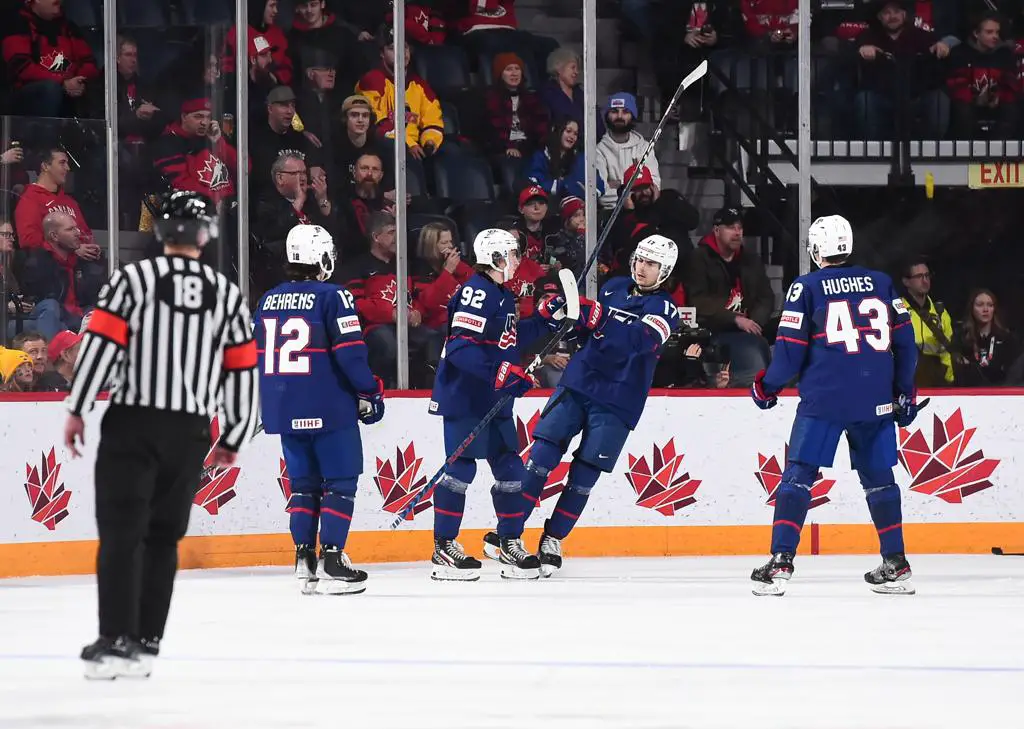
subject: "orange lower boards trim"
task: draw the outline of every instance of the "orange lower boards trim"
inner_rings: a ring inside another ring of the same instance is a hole
[[[770,526],[667,526],[663,527],[594,527],[577,529],[566,542],[568,554],[583,557],[610,556],[680,556],[766,554],[770,538]],[[186,569],[281,565],[291,565],[295,556],[288,534],[185,537],[180,546],[180,566]],[[993,545],[1014,551],[1024,550],[1024,523],[932,523],[904,525],[906,538],[910,553],[989,553]],[[39,575],[91,574],[95,571],[96,541],[0,544],[0,578]],[[430,531],[399,531],[395,532],[352,532],[348,552],[356,563],[428,560],[433,545]],[[871,524],[810,525],[805,526],[800,552],[809,555],[813,548],[819,554],[865,554],[877,552],[877,536]],[[470,552],[479,554],[483,530],[463,530],[460,540]],[[528,546],[536,543],[538,530],[531,529],[524,535]]]

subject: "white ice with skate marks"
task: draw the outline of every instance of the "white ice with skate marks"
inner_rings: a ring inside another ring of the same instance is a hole
[[[785,598],[757,598],[750,594],[749,572],[763,561],[757,557],[574,560],[569,554],[564,569],[550,580],[525,583],[500,580],[495,564],[487,562],[481,582],[464,584],[431,582],[428,565],[371,565],[368,592],[350,597],[304,597],[284,569],[192,571],[180,575],[164,646],[151,680],[97,684],[84,681],[77,652],[95,633],[95,588],[90,578],[41,578],[0,581],[0,727],[7,729],[288,729],[296,728],[509,729],[697,728],[704,729],[1020,729],[1024,708],[1024,558],[984,556],[914,556],[916,597],[874,595],[861,576],[876,565],[876,557],[800,557]]]

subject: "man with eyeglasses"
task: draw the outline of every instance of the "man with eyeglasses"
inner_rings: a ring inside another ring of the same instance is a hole
[[[914,384],[919,388],[952,386],[954,382],[954,371],[950,348],[953,335],[951,318],[941,302],[936,302],[929,296],[932,280],[932,274],[926,261],[914,260],[902,270],[902,282],[907,292],[905,300],[910,313],[919,355]]]

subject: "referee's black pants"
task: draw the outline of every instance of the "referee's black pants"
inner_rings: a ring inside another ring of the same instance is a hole
[[[97,574],[99,601],[99,633],[107,638],[126,635],[141,639],[162,638],[166,623],[177,565],[177,546],[187,529],[190,511],[205,457],[210,447],[210,423],[206,417],[139,407],[111,405],[103,418],[95,471],[96,511],[99,539]]]

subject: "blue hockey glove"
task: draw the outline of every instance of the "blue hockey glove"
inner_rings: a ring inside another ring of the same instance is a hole
[[[764,389],[763,384],[763,379],[766,373],[765,370],[761,370],[756,376],[751,387],[751,396],[754,402],[760,409],[765,410],[773,408],[777,404],[778,399],[776,394],[767,394]]]
[[[539,301],[536,308],[539,316],[556,328],[566,316],[565,306],[566,302],[564,297],[560,295],[545,295]]]
[[[916,398],[916,392],[909,395],[905,394],[899,394],[894,405],[894,419],[899,428],[905,428],[912,424],[918,414],[920,407]]]
[[[362,423],[367,425],[375,423],[379,421],[383,418],[385,409],[384,400],[384,384],[381,378],[375,376],[376,391],[371,393],[358,393],[359,403],[359,419]]]
[[[498,367],[494,386],[494,390],[506,393],[512,393],[514,397],[519,397],[535,387],[539,387],[539,382],[536,378],[521,367],[505,360]]]
[[[597,301],[584,297],[580,297],[580,318],[578,326],[588,331],[595,331],[600,327],[604,319],[604,307]]]

